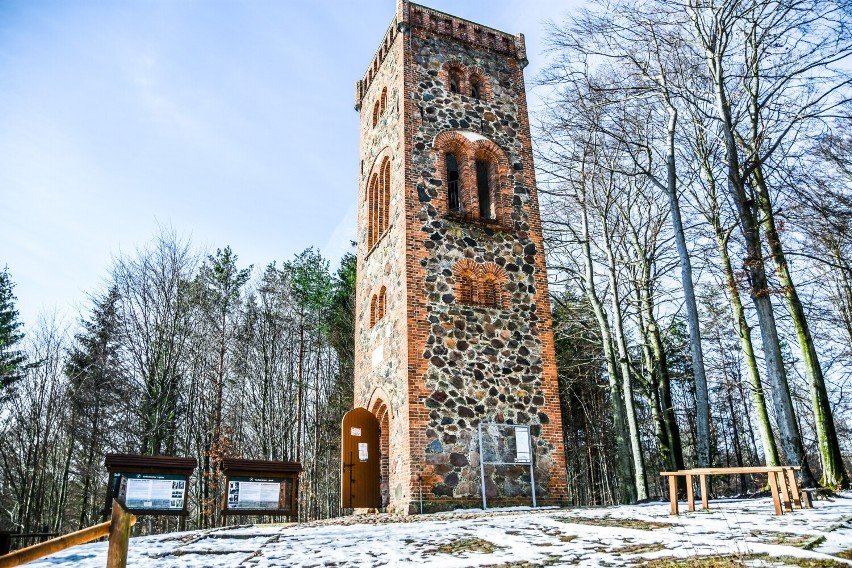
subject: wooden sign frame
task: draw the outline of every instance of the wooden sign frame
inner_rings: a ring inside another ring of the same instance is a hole
[[[134,479],[146,479],[164,481],[172,481],[174,492],[182,491],[182,507],[178,509],[174,508],[146,508],[126,507],[128,511],[137,515],[161,515],[186,517],[188,513],[188,504],[189,480],[197,466],[197,460],[193,458],[170,456],[149,456],[129,454],[106,454],[104,463],[108,473],[108,479],[105,506],[103,513],[105,519],[110,514],[112,499],[117,499],[126,506],[122,490],[127,484],[121,480]],[[174,484],[184,482],[181,488]]]
[[[227,516],[241,515],[286,516],[291,521],[298,520],[298,490],[300,473],[303,469],[300,462],[292,462],[225,458],[222,462],[222,469],[225,479],[225,492],[223,496],[221,512],[223,527]],[[230,499],[235,498],[239,489],[231,486],[231,482],[238,483],[276,483],[289,485],[289,508],[270,509],[264,508],[251,509],[247,508],[229,507]]]

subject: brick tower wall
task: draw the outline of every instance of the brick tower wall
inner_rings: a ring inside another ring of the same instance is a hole
[[[537,495],[541,504],[563,501],[566,481],[550,309],[523,76],[525,53],[522,36],[513,36],[401,0],[391,30],[393,55],[372,66],[355,90],[361,103],[362,155],[368,161],[395,144],[389,239],[364,257],[366,209],[359,216],[358,327],[356,349],[356,404],[373,409],[379,388],[392,407],[390,431],[390,511],[418,512],[421,492],[425,511],[481,505],[481,489],[477,427],[480,421],[531,425],[535,457]],[[485,470],[488,504],[529,504],[529,470],[524,466],[487,466]],[[486,156],[493,165],[492,184],[497,187],[492,218],[479,219],[475,182],[475,159]],[[499,300],[488,306],[459,297],[462,273],[492,276],[499,285]],[[451,212],[447,202],[445,152],[463,156],[463,212]],[[391,114],[378,130],[371,127],[373,98],[386,80],[397,84],[401,114]],[[385,282],[392,297],[386,321],[369,330],[369,297]],[[382,340],[385,362],[375,369],[371,355]],[[461,94],[449,92],[449,73],[460,79]],[[481,82],[480,100],[469,96],[473,78]],[[362,193],[369,180],[369,165],[361,177]]]
[[[388,453],[387,476],[383,481],[384,502],[410,499],[409,488],[411,455],[407,440],[409,433],[407,378],[407,292],[405,272],[406,240],[402,131],[403,87],[403,46],[394,21],[383,39],[365,76],[356,86],[356,109],[360,110],[360,146],[356,308],[355,389],[355,406],[363,407],[380,416],[380,407],[384,404],[388,410],[388,431],[381,434],[390,444],[381,450]],[[381,165],[386,157],[390,159],[390,193],[387,231],[370,247],[368,190],[373,174],[381,175]],[[371,304],[373,296],[381,292],[382,287],[386,288],[385,315],[371,326]],[[385,108],[373,126],[375,103],[380,103],[383,90],[386,94]]]

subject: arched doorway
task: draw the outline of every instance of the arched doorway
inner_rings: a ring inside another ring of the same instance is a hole
[[[390,478],[389,441],[390,428],[389,421],[390,414],[388,406],[381,399],[377,399],[373,406],[372,413],[379,422],[380,432],[380,483],[381,507],[386,509],[390,500],[390,486],[389,482]]]
[[[363,408],[355,408],[346,413],[342,422],[342,438],[341,507],[346,508],[370,508],[377,509],[382,506],[382,496],[380,490],[381,467],[380,448],[380,433],[379,422],[375,415]]]

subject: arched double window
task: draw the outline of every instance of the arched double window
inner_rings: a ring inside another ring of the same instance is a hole
[[[503,309],[505,300],[502,285],[505,280],[505,271],[494,263],[488,262],[480,264],[466,258],[456,263],[453,269],[456,283],[455,297],[458,304],[472,305],[494,309]]]
[[[367,192],[368,224],[367,246],[370,250],[386,231],[389,225],[390,189],[390,180],[391,160],[387,155],[382,161],[377,172],[371,176]]]
[[[373,294],[371,299],[370,312],[370,328],[372,328],[385,316],[386,308],[386,287],[382,286],[378,294]]]
[[[509,223],[508,208],[500,189],[508,182],[507,178],[511,173],[505,153],[491,141],[476,133],[464,131],[445,131],[435,138],[434,148],[438,151],[438,167],[439,175],[443,174],[443,188],[446,201],[445,212],[462,216],[467,219],[480,219],[487,222],[500,224]]]

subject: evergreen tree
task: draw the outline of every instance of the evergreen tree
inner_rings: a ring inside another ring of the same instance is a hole
[[[114,422],[122,400],[126,399],[127,383],[120,357],[120,322],[117,309],[120,298],[117,288],[112,287],[103,298],[96,300],[90,319],[81,321],[81,331],[75,335],[75,343],[68,352],[65,370],[70,382],[72,409],[71,427],[74,441],[74,464],[81,481],[81,501],[79,517],[79,528],[89,526],[99,515],[101,457],[108,447],[107,436],[110,424]]]
[[[13,293],[14,284],[9,274],[8,267],[4,267],[0,275],[0,401],[10,396],[10,386],[21,378],[23,371],[27,368],[26,361],[26,355],[16,347],[25,336],[21,329],[23,324],[18,321],[18,312],[15,306],[16,298]]]

